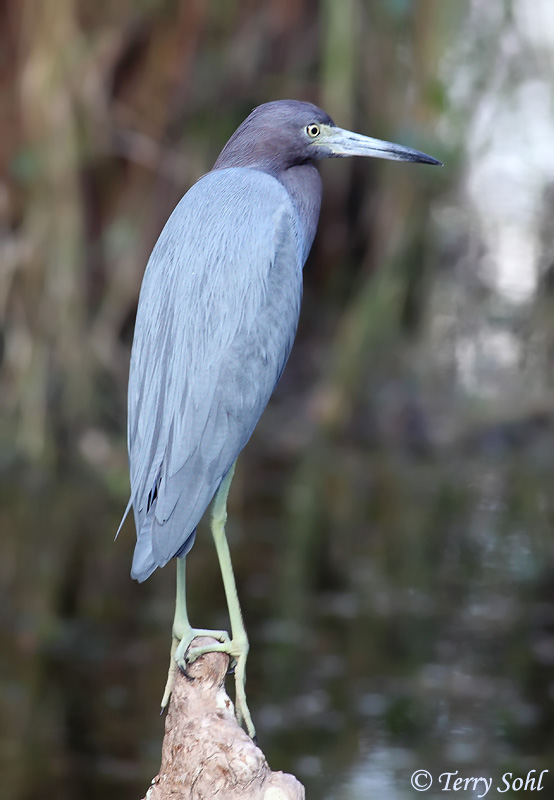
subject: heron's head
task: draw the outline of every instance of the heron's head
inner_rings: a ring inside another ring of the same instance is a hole
[[[255,108],[227,142],[215,164],[215,169],[237,166],[247,166],[256,167],[272,174],[278,174],[292,166],[320,159],[353,156],[367,156],[385,159],[417,162],[441,165],[439,161],[417,150],[354,133],[337,127],[329,115],[314,104],[292,100],[283,100],[266,103]]]

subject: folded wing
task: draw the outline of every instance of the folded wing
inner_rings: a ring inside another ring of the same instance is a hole
[[[134,337],[129,385],[128,434],[131,480],[131,496],[138,535],[131,575],[141,581],[174,556],[185,554],[193,544],[195,529],[217,488],[253,432],[286,363],[296,331],[302,290],[302,248],[295,210],[284,187],[273,177],[253,169],[237,168],[207,173],[183,198],[168,221],[150,257],[142,285]]]

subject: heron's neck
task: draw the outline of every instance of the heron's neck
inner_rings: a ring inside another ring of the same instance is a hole
[[[308,162],[303,164],[290,167],[276,176],[285,187],[297,211],[303,237],[303,246],[304,262],[307,257],[314,239],[317,228],[320,210],[322,189],[320,176],[316,167],[312,163]]]

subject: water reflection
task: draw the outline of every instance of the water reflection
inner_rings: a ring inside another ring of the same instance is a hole
[[[554,752],[554,587],[550,459],[543,457],[554,447],[553,429],[543,428],[538,436],[510,437],[508,430],[473,438],[460,447],[435,450],[423,456],[400,452],[368,452],[364,442],[350,443],[322,465],[327,490],[315,542],[303,541],[299,570],[291,575],[285,533],[295,522],[285,504],[275,502],[269,519],[267,502],[253,503],[247,494],[265,470],[272,493],[284,497],[291,461],[265,463],[255,442],[241,469],[233,502],[230,532],[246,619],[252,640],[249,691],[261,743],[273,766],[294,771],[306,782],[311,798],[360,798],[379,791],[390,797],[413,797],[408,778],[419,767],[438,774],[448,769],[499,777],[503,772],[548,767]],[[11,680],[4,688],[2,755],[14,790],[6,797],[138,797],[157,769],[162,729],[157,710],[166,667],[174,578],[170,567],[139,588],[127,577],[132,539],[130,529],[108,552],[87,521],[100,513],[106,531],[114,528],[119,508],[115,498],[107,507],[105,486],[91,493],[90,480],[75,480],[63,497],[32,486],[24,498],[7,491],[1,506],[16,522],[2,545],[4,577],[18,583],[17,609],[4,609],[0,631],[4,659],[9,653]],[[204,530],[189,561],[192,621],[214,627],[225,625],[223,596],[211,543]],[[75,543],[66,561],[56,557],[65,536]],[[305,520],[306,508],[299,502],[292,509]],[[240,513],[245,498],[249,518]]]

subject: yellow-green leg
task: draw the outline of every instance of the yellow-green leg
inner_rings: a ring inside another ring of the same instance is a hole
[[[169,701],[178,667],[184,664],[184,656],[194,638],[198,636],[209,636],[218,640],[222,643],[229,642],[229,634],[225,631],[216,631],[192,628],[188,618],[186,599],[186,558],[177,559],[176,602],[174,621],[172,631],[172,641],[168,676],[161,704],[162,714]]]
[[[216,494],[212,508],[212,520],[211,527],[220,566],[229,613],[231,628],[231,638],[212,646],[191,648],[186,657],[186,661],[190,663],[206,652],[224,652],[233,657],[235,664],[235,680],[236,694],[235,703],[237,718],[240,724],[244,724],[250,736],[255,739],[255,730],[247,704],[245,691],[246,673],[246,662],[249,649],[249,645],[240,607],[227,539],[225,533],[225,526],[227,518],[227,499],[235,467],[234,464],[221,484]]]

